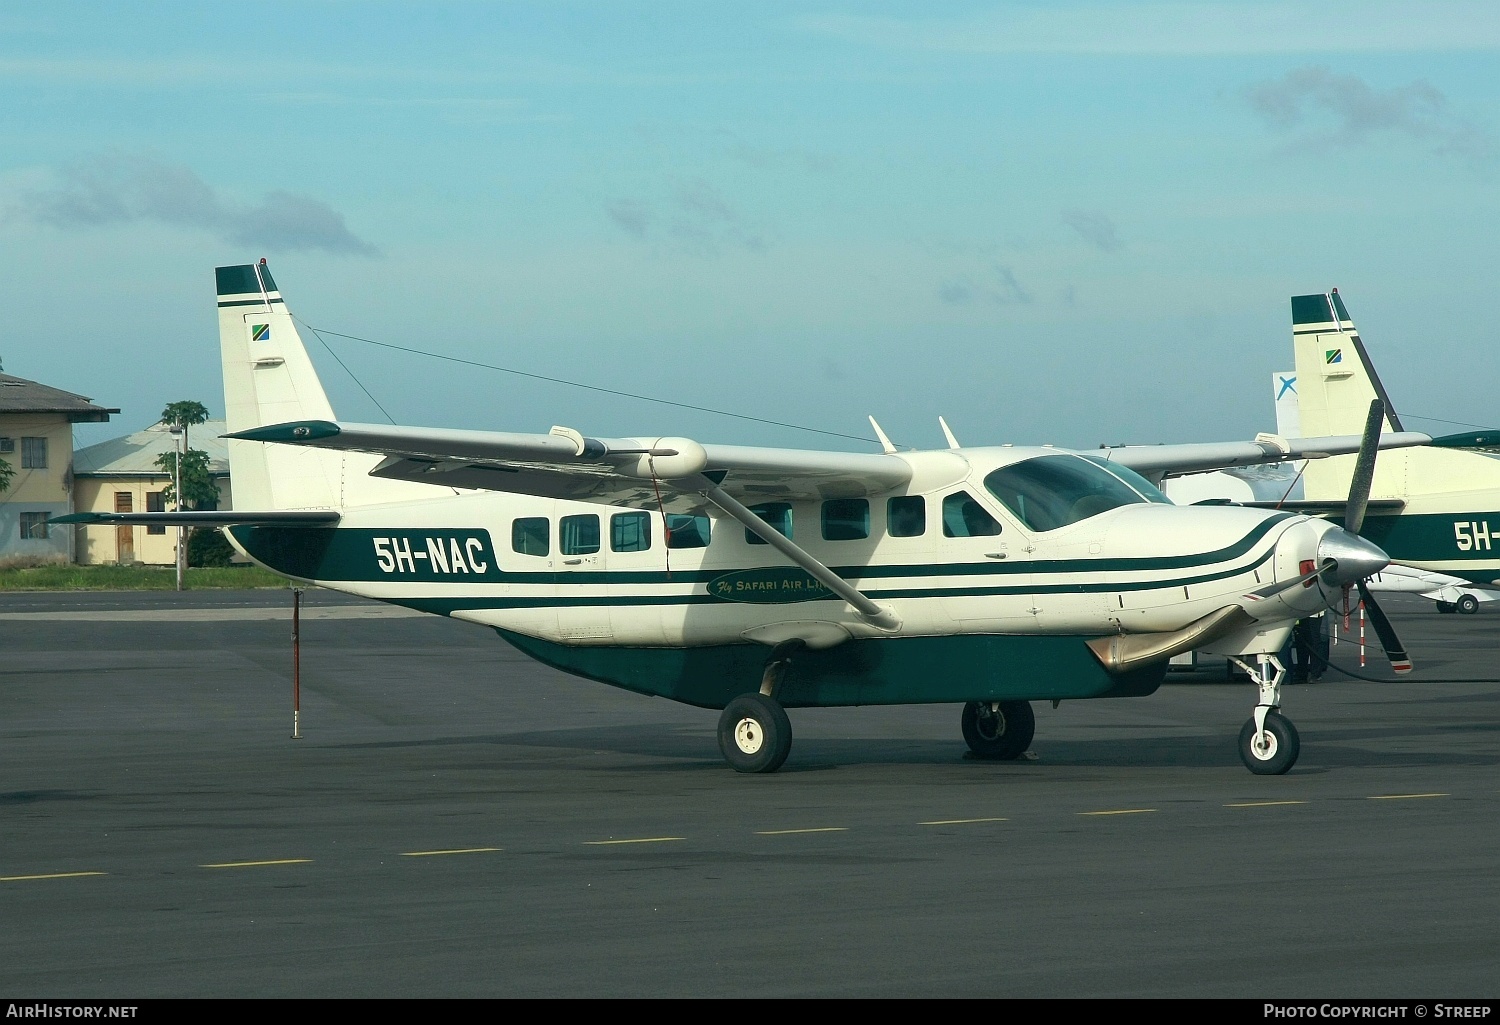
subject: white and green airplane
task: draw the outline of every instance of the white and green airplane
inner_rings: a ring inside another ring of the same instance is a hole
[[[1327,608],[1388,563],[1386,553],[1357,533],[1369,476],[1350,488],[1351,531],[1314,516],[1252,508],[1175,506],[1146,479],[1193,470],[1356,451],[1371,470],[1376,450],[1430,442],[1427,434],[1381,432],[1378,408],[1363,432],[1324,438],[1116,448],[1083,453],[1048,447],[962,447],[945,427],[947,448],[899,452],[880,432],[882,452],[815,451],[703,444],[685,437],[594,438],[566,426],[529,434],[348,423],[337,420],[281,294],[264,262],[217,269],[217,293],[235,511],[74,515],[71,522],[221,525],[237,549],[259,564],[299,581],[479,624],[548,666],[637,692],[719,710],[718,739],[723,758],[739,772],[774,772],[791,750],[790,707],[962,703],[961,733],[980,757],[1016,758],[1029,747],[1035,726],[1030,702],[1147,695],[1162,683],[1171,656],[1194,649],[1233,658],[1257,680],[1258,699],[1240,734],[1240,757],[1255,774],[1284,773],[1298,758],[1299,735],[1280,711],[1281,651],[1295,621]],[[1392,633],[1385,644],[1396,667],[1410,666]]]
[[[1415,569],[1441,575],[1449,590],[1425,589],[1457,605],[1464,582],[1482,588],[1500,586],[1500,455],[1474,449],[1500,445],[1500,431],[1474,431],[1435,439],[1432,445],[1382,455],[1372,481],[1368,514],[1359,533],[1385,550],[1394,564]],[[1400,433],[1403,425],[1337,290],[1291,298],[1296,374],[1281,374],[1283,389],[1294,390],[1302,433],[1318,434],[1358,428],[1371,401],[1378,398],[1385,406],[1385,428]],[[1303,471],[1302,501],[1285,503],[1302,511],[1333,513],[1336,521],[1350,483],[1354,460],[1342,456],[1309,462]]]

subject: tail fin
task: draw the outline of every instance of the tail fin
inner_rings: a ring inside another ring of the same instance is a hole
[[[287,421],[334,419],[332,409],[294,323],[263,259],[259,264],[216,268],[216,279],[227,428],[230,433]],[[231,440],[229,449],[235,506],[243,509],[274,510],[340,507],[341,456],[330,452]]]
[[[1297,296],[1291,299],[1300,426],[1303,436],[1361,435],[1371,400],[1380,398],[1386,409],[1386,431],[1405,430],[1370,360],[1336,288],[1331,293]]]

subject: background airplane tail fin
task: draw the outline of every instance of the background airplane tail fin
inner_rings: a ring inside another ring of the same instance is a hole
[[[217,299],[227,426],[230,434],[265,425],[301,420],[334,420],[333,411],[293,320],[263,259],[260,263],[216,268]],[[341,469],[338,453],[236,440],[228,441],[234,504],[239,509],[279,510],[341,507]]]
[[[1291,297],[1296,373],[1296,386],[1300,434],[1306,437],[1361,434],[1372,399],[1381,398],[1386,408],[1385,430],[1398,432],[1404,429],[1336,288],[1328,293]]]

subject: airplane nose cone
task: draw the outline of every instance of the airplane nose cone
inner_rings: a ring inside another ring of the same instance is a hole
[[[1319,541],[1317,552],[1319,565],[1325,564],[1331,559],[1336,565],[1322,578],[1329,583],[1335,583],[1341,586],[1351,584],[1375,574],[1389,564],[1389,557],[1382,549],[1363,538],[1335,526],[1325,533]]]

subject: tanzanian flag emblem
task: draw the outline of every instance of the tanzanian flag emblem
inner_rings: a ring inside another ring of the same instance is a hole
[[[1341,349],[1334,349],[1325,351],[1325,363],[1328,365],[1338,364],[1342,362],[1342,353]]]
[[[254,324],[252,327],[252,340],[257,342],[262,341],[269,341],[271,336],[270,331],[270,325],[266,324]]]

